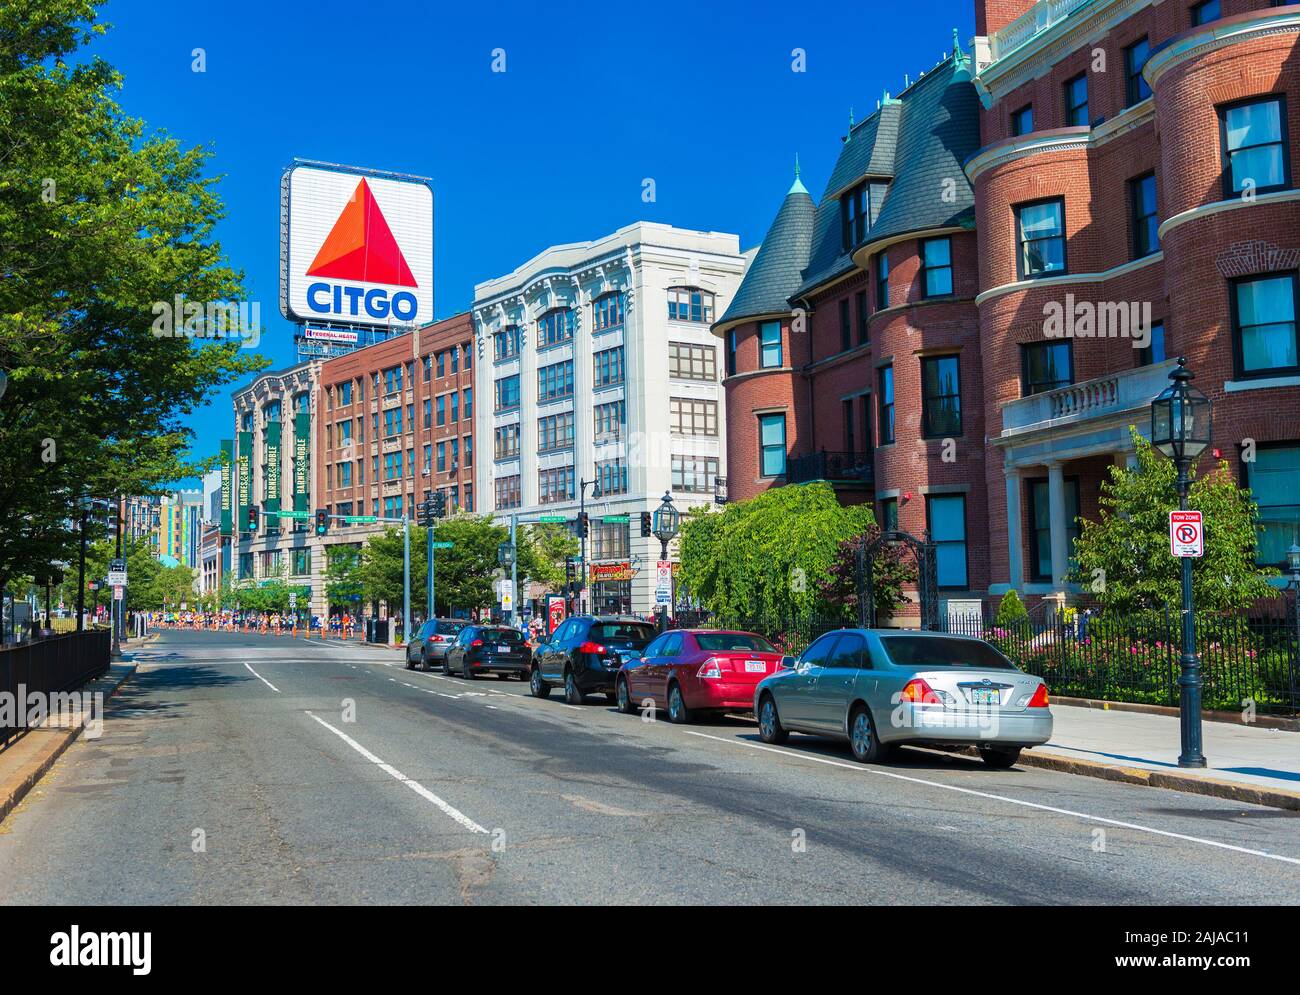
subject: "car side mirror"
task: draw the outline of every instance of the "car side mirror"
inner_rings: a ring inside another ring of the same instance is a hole
[[[797,661],[793,656],[785,655],[781,658],[780,665],[780,669],[787,670],[791,670],[796,669]]]

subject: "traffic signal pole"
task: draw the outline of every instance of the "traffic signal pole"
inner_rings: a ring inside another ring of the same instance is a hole
[[[512,514],[510,525],[510,542],[512,553],[511,560],[512,606],[508,621],[513,625],[516,609],[513,604],[519,599],[517,572],[517,524],[518,518],[517,514]]]
[[[431,522],[426,532],[427,546],[426,552],[427,560],[427,619],[432,619],[436,617],[435,586],[435,540],[436,522]]]
[[[404,621],[403,640],[408,639],[411,631],[410,562],[410,517],[403,517],[404,543]]]

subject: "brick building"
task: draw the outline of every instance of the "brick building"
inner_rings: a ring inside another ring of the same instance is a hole
[[[961,163],[979,148],[979,99],[971,77],[971,60],[954,46],[954,52],[895,97],[885,94],[874,114],[851,127],[817,207],[797,177],[731,306],[713,327],[725,349],[729,452],[728,493],[732,500],[749,498],[769,487],[820,479],[831,481],[845,502],[873,501],[879,521],[918,535],[929,531],[938,543],[938,584],[948,598],[983,594],[989,582],[987,553],[975,539],[984,533],[984,444],[973,196]]]
[[[1066,578],[1079,518],[1096,517],[1099,486],[1110,466],[1132,460],[1130,426],[1149,431],[1149,406],[1181,354],[1215,404],[1213,453],[1231,461],[1260,507],[1260,565],[1277,565],[1300,533],[1300,348],[1297,335],[1300,202],[1292,137],[1300,128],[1300,6],[1240,0],[977,0],[973,61],[957,52],[851,128],[816,212],[799,182],[787,197],[732,306],[713,327],[726,346],[730,497],[742,500],[774,485],[828,478],[846,501],[874,500],[879,522],[931,537],[938,545],[940,591],[946,600],[998,596],[1012,586],[1033,598],[1080,593]]]
[[[317,506],[337,515],[415,519],[417,505],[434,490],[444,491],[448,514],[477,510],[473,477],[475,453],[473,367],[473,322],[466,312],[320,363],[316,409],[314,479]],[[367,536],[386,527],[382,524],[347,524],[332,520],[321,554],[322,573],[332,548],[342,545],[359,547]]]
[[[1292,186],[1298,157],[1290,138],[1300,121],[1300,6],[1276,6],[1262,0],[1114,0],[1044,4],[985,0],[977,4],[976,81],[984,103],[981,150],[966,165],[976,196],[980,267],[979,318],[986,400],[988,531],[994,594],[1011,586],[1038,596],[1072,589],[1065,579],[1078,516],[1095,517],[1098,485],[1110,464],[1131,459],[1130,425],[1149,430],[1149,406],[1181,354],[1214,404],[1214,451],[1237,466],[1261,508],[1260,564],[1280,564],[1300,525],[1300,371],[1296,335],[1296,277],[1300,254],[1300,193]],[[1074,314],[1074,336],[1060,336],[1048,319]]]

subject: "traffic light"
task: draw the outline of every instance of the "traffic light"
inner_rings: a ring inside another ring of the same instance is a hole
[[[329,526],[329,515],[327,509],[317,509],[315,513],[315,534],[318,536],[326,536]]]
[[[432,506],[433,516],[440,519],[445,517],[446,513],[446,492],[439,490],[432,493]]]
[[[646,510],[640,513],[641,531],[641,537],[650,537],[652,534],[652,514]]]
[[[587,538],[589,531],[589,515],[584,511],[578,513],[577,520],[577,534],[579,538]]]
[[[433,512],[434,504],[432,495],[428,494],[418,507],[418,516],[419,524],[423,527],[428,528],[433,525]]]
[[[567,556],[565,562],[566,580],[566,584],[572,585],[576,578],[576,565],[572,556]]]
[[[258,529],[259,509],[254,504],[247,507],[247,519],[246,523],[248,532],[256,533]]]

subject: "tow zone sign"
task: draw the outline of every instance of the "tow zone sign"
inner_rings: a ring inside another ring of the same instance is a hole
[[[1176,557],[1204,557],[1204,536],[1202,515],[1200,511],[1175,511],[1170,512],[1169,527],[1171,554]]]

